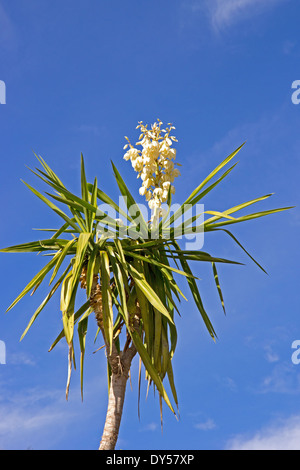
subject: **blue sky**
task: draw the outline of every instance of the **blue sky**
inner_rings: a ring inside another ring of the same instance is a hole
[[[206,210],[222,210],[244,201],[273,192],[274,196],[260,205],[260,210],[291,205],[298,206],[291,211],[237,226],[233,232],[269,273],[267,277],[230,240],[214,235],[205,237],[205,249],[218,256],[230,257],[245,263],[242,267],[223,266],[218,269],[228,314],[224,318],[209,267],[196,267],[200,290],[218,335],[216,344],[211,341],[191,300],[181,306],[181,316],[178,320],[179,341],[174,361],[175,378],[179,397],[180,417],[178,423],[165,406],[163,435],[161,431],[158,399],[150,394],[145,402],[145,384],[142,393],[140,422],[137,413],[137,360],[132,369],[132,390],[128,387],[118,446],[123,449],[191,449],[300,448],[300,367],[291,362],[292,342],[300,338],[298,270],[300,221],[298,179],[299,175],[300,107],[292,103],[292,83],[299,78],[299,2],[292,0],[168,0],[161,1],[44,0],[0,0],[0,79],[6,83],[6,105],[0,105],[1,200],[2,204],[0,242],[1,247],[32,240],[36,235],[31,228],[55,226],[59,220],[21,184],[20,178],[43,189],[26,168],[37,166],[32,150],[42,155],[73,191],[79,191],[80,151],[85,155],[88,179],[97,175],[100,187],[114,197],[119,196],[109,162],[113,159],[133,191],[139,191],[136,176],[122,157],[125,134],[134,141],[137,121],[152,122],[159,118],[176,126],[178,161],[182,164],[181,177],[177,179],[175,202],[181,202],[217,164],[243,142],[248,142],[239,155],[240,162],[228,179],[204,200]],[[64,400],[67,367],[66,346],[62,344],[49,354],[48,349],[61,327],[58,297],[54,299],[21,343],[19,339],[31,316],[45,296],[47,286],[25,299],[5,316],[4,311],[41,266],[42,260],[34,255],[15,255],[1,254],[1,296],[0,339],[6,343],[6,364],[0,365],[0,449],[96,449],[100,439],[106,411],[106,367],[102,351],[93,355],[95,327],[89,331],[86,354],[84,403],[80,397],[79,372],[73,373],[69,401]]]

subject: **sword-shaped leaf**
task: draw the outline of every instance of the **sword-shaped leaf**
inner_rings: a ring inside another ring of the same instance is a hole
[[[29,322],[20,339],[20,341],[24,338],[30,328],[38,316],[58,289],[68,272],[71,267],[71,263],[69,265],[62,275],[53,287],[49,293],[41,304],[35,312],[33,316],[31,318]]]
[[[80,375],[81,395],[83,401],[83,372],[84,360],[85,352],[86,338],[88,323],[88,317],[87,317],[78,323],[78,331],[79,343],[81,352],[80,361]]]
[[[74,315],[74,323],[76,323],[78,319],[84,315],[90,313],[88,314],[92,313],[92,309],[90,306],[90,300],[87,300],[77,311]],[[63,328],[60,333],[52,344],[49,349],[49,352],[55,347],[62,338],[64,338],[65,334]]]
[[[78,240],[74,239],[70,241],[69,241],[62,250],[55,267],[53,271],[53,273],[49,283],[50,286],[56,276],[60,267],[62,264],[66,256],[70,254],[70,252],[69,252],[71,248],[77,241]]]
[[[124,198],[126,202],[127,207],[130,214],[130,210],[134,207],[139,207],[129,190],[117,169],[113,163],[112,161],[112,165],[116,180],[121,193]],[[142,214],[142,212],[140,209],[139,214],[138,221],[140,224],[140,232],[141,238],[146,238],[148,235],[148,227],[146,222]],[[136,223],[135,222],[135,220],[131,217],[132,222]]]
[[[189,204],[193,205],[197,203],[205,194],[201,193],[201,197],[198,197],[200,192],[213,177],[228,163],[232,160],[245,144],[245,142],[218,165],[200,184],[190,195],[182,205],[169,220],[166,224],[170,225],[180,216],[184,213],[184,206]],[[213,185],[209,188],[208,188],[207,192],[212,189],[232,170],[234,166],[233,166]]]
[[[140,337],[136,331],[130,331],[131,336],[134,344],[149,375],[155,384],[157,389],[168,406],[175,415],[175,412],[173,408],[169,398],[166,392],[161,379],[157,371],[153,365],[150,357]]]
[[[225,229],[219,229],[219,230],[223,231],[229,235],[242,249],[250,258],[265,274],[268,274],[264,268],[256,261],[244,247],[230,231]],[[218,230],[217,228],[216,230]]]
[[[45,240],[41,240],[35,241],[0,249],[0,252],[16,253],[23,252],[35,252],[50,251],[54,251],[62,249],[69,243],[69,240],[57,239],[59,240],[50,239]]]
[[[202,300],[195,280],[193,277],[186,277],[187,281],[189,285],[190,289],[196,305],[201,315],[207,329],[209,333],[214,340],[217,336],[215,331],[209,318],[204,308]],[[178,257],[182,266],[183,270],[191,274],[193,274],[184,256],[180,254],[180,248],[175,240],[173,243],[178,252]]]
[[[218,292],[221,302],[224,313],[225,314],[226,314],[224,301],[222,291],[220,286],[218,274],[216,266],[216,265],[213,261],[212,265],[214,277],[215,282]]]
[[[152,305],[155,308],[161,313],[173,324],[173,321],[166,307],[165,307],[160,299],[148,282],[146,281],[145,277],[136,270],[133,266],[128,264],[128,268],[130,273],[138,287],[139,287],[148,300]]]
[[[41,283],[47,274],[52,268],[55,265],[60,254],[60,252],[57,252],[49,263],[40,270],[28,284],[20,294],[8,308],[6,311],[8,312],[10,310],[29,292],[39,283]]]
[[[113,332],[113,313],[111,292],[110,283],[110,272],[109,259],[108,254],[104,251],[100,251],[100,275],[102,286],[102,294],[103,316],[103,325],[105,337],[110,349],[110,353],[112,352]]]
[[[56,213],[61,217],[71,226],[75,229],[78,234],[80,232],[79,228],[62,210],[56,206],[44,196],[28,184],[22,180],[25,185],[38,197],[45,203]]]

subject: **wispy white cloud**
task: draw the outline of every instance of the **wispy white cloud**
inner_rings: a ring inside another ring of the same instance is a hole
[[[21,353],[10,353],[9,357],[7,359],[8,364],[13,365],[24,365],[33,366],[37,363],[36,362],[31,355],[28,354],[23,352],[19,352]]]
[[[4,8],[0,0],[0,43],[1,49],[9,49],[14,46],[15,46],[16,40],[16,31],[13,23],[7,12]]]
[[[258,390],[259,393],[279,393],[288,395],[299,394],[300,390],[300,372],[295,365],[290,362],[285,362],[283,361],[276,364],[267,376],[265,376]]]
[[[35,389],[31,389],[20,393],[13,393],[2,395],[0,403],[0,413],[1,417],[0,428],[0,448],[5,449],[23,449],[29,447],[44,446],[48,439],[53,442],[54,428],[62,430],[64,422],[67,425],[70,421],[74,419],[74,407],[72,411],[63,409],[63,405],[62,394],[57,391],[46,391]],[[56,432],[56,437],[60,434]]]
[[[0,450],[21,450],[29,448],[45,450],[54,448],[62,442],[68,434],[70,441],[68,445],[72,445],[72,436],[77,440],[77,431],[73,434],[74,430],[79,429],[82,421],[90,420],[93,426],[95,413],[95,405],[101,396],[105,396],[106,390],[105,375],[104,379],[92,380],[85,384],[85,394],[83,403],[81,399],[79,386],[77,384],[71,391],[71,396],[66,403],[64,389],[50,388],[43,389],[38,387],[22,389],[18,392],[13,391],[5,384],[0,382]],[[105,412],[105,401],[103,407]]]
[[[270,9],[285,0],[217,0],[213,1],[209,1],[212,25],[216,30],[220,30],[240,21],[260,14],[266,10]]]
[[[204,0],[193,0],[189,5],[189,9],[195,13],[196,12],[202,13],[208,15],[209,20],[214,31],[219,32],[238,22],[246,20],[263,13],[271,9],[277,5],[288,0]]]
[[[149,423],[140,429],[139,430],[140,432],[144,432],[151,431],[153,432],[157,430],[158,428],[158,423],[155,422],[151,422]]]
[[[272,345],[270,344],[264,347],[265,352],[265,356],[266,360],[270,363],[274,363],[279,361],[279,356],[273,349]]]
[[[210,418],[206,420],[206,421],[195,424],[194,428],[204,431],[212,430],[216,428],[216,425],[213,419]]]
[[[226,449],[229,450],[300,450],[300,415],[297,415],[273,424],[265,428],[258,431],[251,436],[239,435],[234,437],[227,442]]]

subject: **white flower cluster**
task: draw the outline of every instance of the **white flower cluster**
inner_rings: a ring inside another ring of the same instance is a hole
[[[162,203],[167,201],[169,193],[175,194],[175,188],[172,184],[175,178],[179,176],[181,172],[174,166],[179,164],[174,162],[176,155],[176,150],[172,146],[173,142],[177,142],[176,137],[169,135],[175,127],[170,123],[166,129],[161,129],[162,122],[158,120],[151,127],[151,131],[141,121],[137,127],[141,129],[139,140],[136,144],[142,147],[141,151],[131,145],[128,137],[125,137],[128,143],[124,146],[124,150],[130,147],[124,156],[125,161],[130,160],[134,169],[138,174],[137,178],[141,178],[142,184],[139,190],[140,195],[145,196],[151,210],[157,212],[160,208]]]

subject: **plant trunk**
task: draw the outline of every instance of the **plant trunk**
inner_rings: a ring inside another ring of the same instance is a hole
[[[110,387],[107,412],[104,429],[100,445],[99,450],[114,450],[117,442],[121,420],[127,382],[132,361],[137,352],[133,343],[130,347],[131,340],[129,334],[123,351],[118,351],[114,340],[112,343],[112,348],[110,348],[107,342],[103,326],[102,295],[100,284],[98,282],[98,276],[94,276],[94,280],[92,286],[90,302],[91,306],[94,310],[97,323],[102,333],[105,344],[106,351],[106,355],[111,371]],[[139,312],[138,309],[133,319],[132,325],[137,331],[139,327]]]
[[[122,414],[125,395],[127,379],[128,379],[128,374],[117,374],[113,373],[111,377],[110,391],[109,396],[108,405],[105,424],[103,433],[100,445],[99,450],[114,450],[115,448],[118,437]]]

